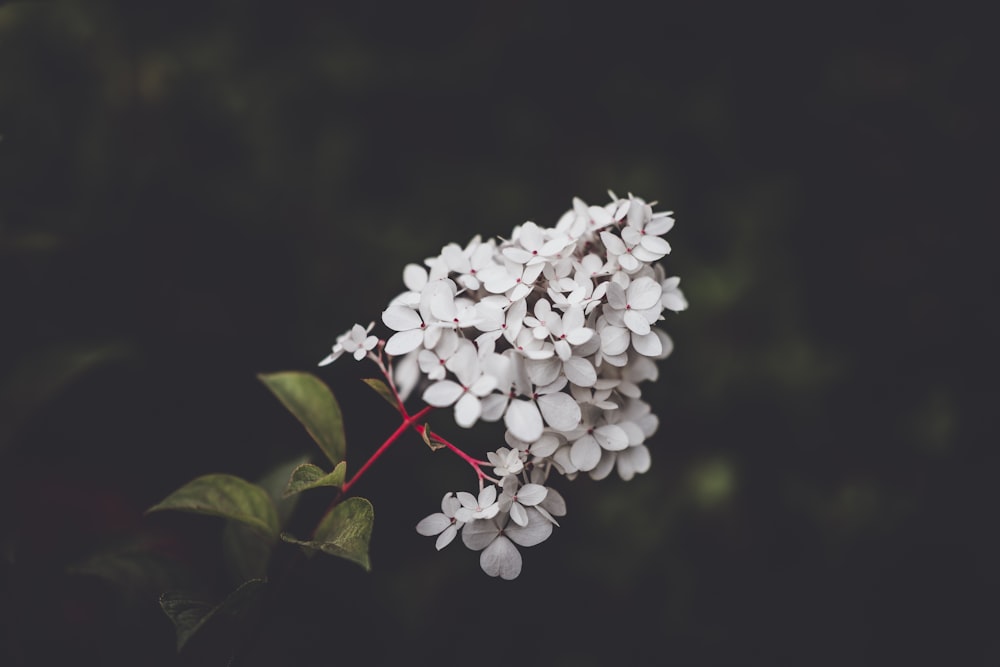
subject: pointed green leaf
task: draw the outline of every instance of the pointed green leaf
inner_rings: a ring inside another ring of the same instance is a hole
[[[237,629],[242,620],[248,618],[262,597],[266,581],[262,579],[254,579],[245,582],[232,593],[221,603],[217,605],[186,592],[168,592],[161,595],[159,602],[162,609],[175,625],[177,636],[177,650],[181,651],[196,635],[219,634]]]
[[[113,584],[124,595],[132,599],[144,601],[167,589],[187,584],[192,578],[183,563],[169,553],[168,538],[156,532],[143,529],[128,534],[124,537],[91,553],[84,559],[68,566],[66,571],[71,574],[98,577]]]
[[[339,504],[324,516],[317,527],[312,540],[308,541],[298,540],[286,534],[282,534],[282,540],[313,550],[317,550],[355,562],[367,571],[371,570],[369,555],[369,546],[373,524],[374,511],[370,502],[364,498],[352,497]]]
[[[222,542],[223,556],[228,569],[229,582],[243,581],[249,578],[260,578],[266,575],[273,551],[275,542],[262,536],[260,532],[243,523],[235,521],[227,521],[222,534]]]
[[[235,584],[249,579],[262,577],[266,574],[275,543],[274,539],[263,537],[260,532],[243,523],[231,520],[226,522],[222,537],[224,557]],[[298,496],[283,499],[282,495],[292,471],[307,460],[305,456],[299,456],[292,460],[283,462],[275,466],[255,482],[267,492],[276,506],[279,525],[284,526],[289,519],[298,501]]]
[[[257,376],[283,404],[303,425],[334,466],[345,458],[346,445],[342,416],[338,403],[329,388],[318,378],[308,373],[300,372],[280,372],[271,374],[261,374]]]
[[[396,410],[398,411],[399,407],[396,399],[391,389],[383,381],[376,378],[366,378],[361,380],[373,389]]]
[[[277,507],[279,523],[282,527],[287,523],[293,513],[298,502],[298,497],[285,497],[284,492],[287,486],[289,477],[295,469],[309,460],[309,456],[302,455],[281,463],[272,468],[255,483],[265,490]]]
[[[321,487],[339,487],[343,485],[346,474],[346,462],[342,461],[328,474],[316,465],[306,463],[299,466],[293,471],[288,481],[283,497],[288,497],[309,489]]]
[[[161,502],[150,508],[147,512],[170,510],[182,511],[216,516],[241,522],[254,528],[270,539],[274,539],[280,530],[275,505],[264,489],[241,478],[226,474],[209,474],[195,479],[171,494]]]
[[[22,360],[11,368],[6,368],[3,380],[0,384],[0,453],[12,445],[20,429],[49,402],[83,376],[102,365],[127,357],[133,351],[125,343],[108,343],[97,345],[54,346],[33,354],[17,355]]]

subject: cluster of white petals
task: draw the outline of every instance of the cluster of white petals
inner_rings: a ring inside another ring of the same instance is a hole
[[[404,267],[405,290],[382,312],[382,321],[391,333],[384,343],[384,352],[394,357],[394,381],[404,398],[418,389],[425,404],[452,409],[456,424],[469,429],[480,420],[505,424],[507,445],[487,454],[499,487],[481,484],[478,496],[463,492],[445,495],[441,511],[419,522],[417,532],[436,537],[439,550],[461,533],[464,545],[481,552],[481,566],[488,575],[511,579],[521,573],[520,547],[532,546],[548,538],[565,508],[564,500],[545,483],[552,471],[572,479],[582,473],[599,480],[615,471],[625,481],[648,470],[651,458],[646,443],[657,427],[657,419],[641,396],[640,384],[658,379],[657,361],[671,354],[673,343],[659,325],[666,311],[677,312],[688,307],[676,277],[668,276],[659,263],[672,249],[663,237],[675,224],[670,212],[654,212],[651,204],[635,196],[612,196],[605,206],[588,205],[578,198],[552,228],[526,222],[514,228],[509,238],[486,239],[476,236],[465,247],[450,243],[435,257]],[[364,329],[358,325],[339,340],[327,362],[344,352],[363,355],[371,349]]]

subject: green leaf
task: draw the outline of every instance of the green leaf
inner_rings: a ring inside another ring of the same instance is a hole
[[[277,507],[279,524],[283,526],[287,523],[293,513],[298,502],[298,497],[285,497],[284,492],[287,486],[289,478],[294,469],[307,462],[309,457],[305,455],[301,455],[273,467],[259,479],[255,483],[266,491]]]
[[[260,532],[243,523],[231,520],[226,522],[222,537],[222,542],[224,557],[235,584],[249,579],[262,577],[266,574],[275,543],[273,539],[263,537]],[[276,506],[279,525],[284,526],[291,517],[299,497],[282,498],[282,494],[293,470],[307,460],[305,456],[299,456],[292,460],[283,462],[275,466],[255,482],[267,492]]]
[[[264,579],[253,579],[243,583],[221,603],[217,605],[186,592],[165,592],[159,599],[160,606],[175,626],[177,637],[177,651],[181,651],[195,636],[218,635],[238,630],[241,623],[248,618],[261,600],[266,583]]]
[[[396,410],[399,411],[399,406],[395,397],[391,389],[383,381],[376,378],[366,378],[361,380],[373,389]]]
[[[371,570],[369,555],[369,546],[373,525],[374,511],[370,502],[364,498],[352,497],[339,504],[324,516],[317,527],[312,540],[308,541],[298,540],[286,534],[282,534],[281,538],[287,542],[299,545],[311,550],[317,550],[327,554],[337,556],[357,563],[367,571]]]
[[[192,578],[182,562],[170,554],[170,544],[166,536],[146,529],[130,533],[123,538],[93,552],[84,559],[68,566],[67,572],[74,575],[93,576],[111,583],[125,596],[132,600],[145,602],[153,596],[167,589],[188,584]]]
[[[327,473],[317,466],[309,463],[303,464],[293,470],[282,497],[288,497],[309,489],[321,487],[339,487],[343,485],[346,474],[346,461],[340,461],[331,473]]]
[[[280,530],[275,504],[264,489],[241,478],[226,474],[210,474],[196,478],[171,494],[161,502],[150,508],[147,512],[172,510],[211,515],[241,522],[258,530],[267,538],[274,539]]]
[[[132,348],[122,342],[97,345],[54,346],[31,354],[17,356],[21,362],[6,370],[0,388],[0,453],[4,452],[14,441],[23,428],[49,403],[67,388],[94,369],[132,354]]]
[[[342,415],[338,403],[329,388],[319,379],[308,373],[292,371],[258,375],[258,377],[294,416],[300,421],[334,466],[344,459],[346,446]]]

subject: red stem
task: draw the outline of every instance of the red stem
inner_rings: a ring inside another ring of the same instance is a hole
[[[418,422],[428,413],[434,409],[432,406],[426,406],[412,416],[406,416],[403,422],[396,430],[372,455],[352,477],[342,487],[340,491],[340,495],[345,495],[350,488],[385,451],[407,430]]]

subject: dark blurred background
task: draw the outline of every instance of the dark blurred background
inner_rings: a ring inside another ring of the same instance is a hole
[[[677,346],[646,395],[661,419],[651,472],[634,480],[563,483],[570,512],[548,543],[524,551],[525,571],[515,583],[491,580],[479,571],[477,555],[456,544],[441,553],[412,529],[450,491],[474,484],[464,464],[411,438],[397,445],[355,489],[376,506],[371,575],[335,558],[312,559],[290,577],[284,605],[235,664],[550,664],[799,665],[1000,664],[995,498],[996,387],[996,54],[985,17],[872,3],[810,11],[710,6],[587,10],[575,3],[333,3],[308,9],[261,2],[138,3],[106,1],[6,3],[0,10],[0,549],[0,662],[10,666],[54,664],[176,665],[173,628],[156,603],[163,589],[184,588],[222,595],[233,586],[218,573],[220,522],[189,515],[142,515],[145,509],[197,474],[227,472],[255,479],[276,463],[315,452],[304,432],[254,377],[259,372],[312,369],[349,325],[374,319],[401,288],[401,268],[475,234],[500,235],[527,219],[551,226],[576,195],[594,204],[630,191],[677,213],[667,271],[680,276],[691,307],[665,323]],[[318,371],[345,408],[349,461],[355,468],[394,427],[391,411],[358,381],[374,371],[345,359]],[[464,432],[442,416],[435,426],[475,454],[500,445],[489,431]]]

